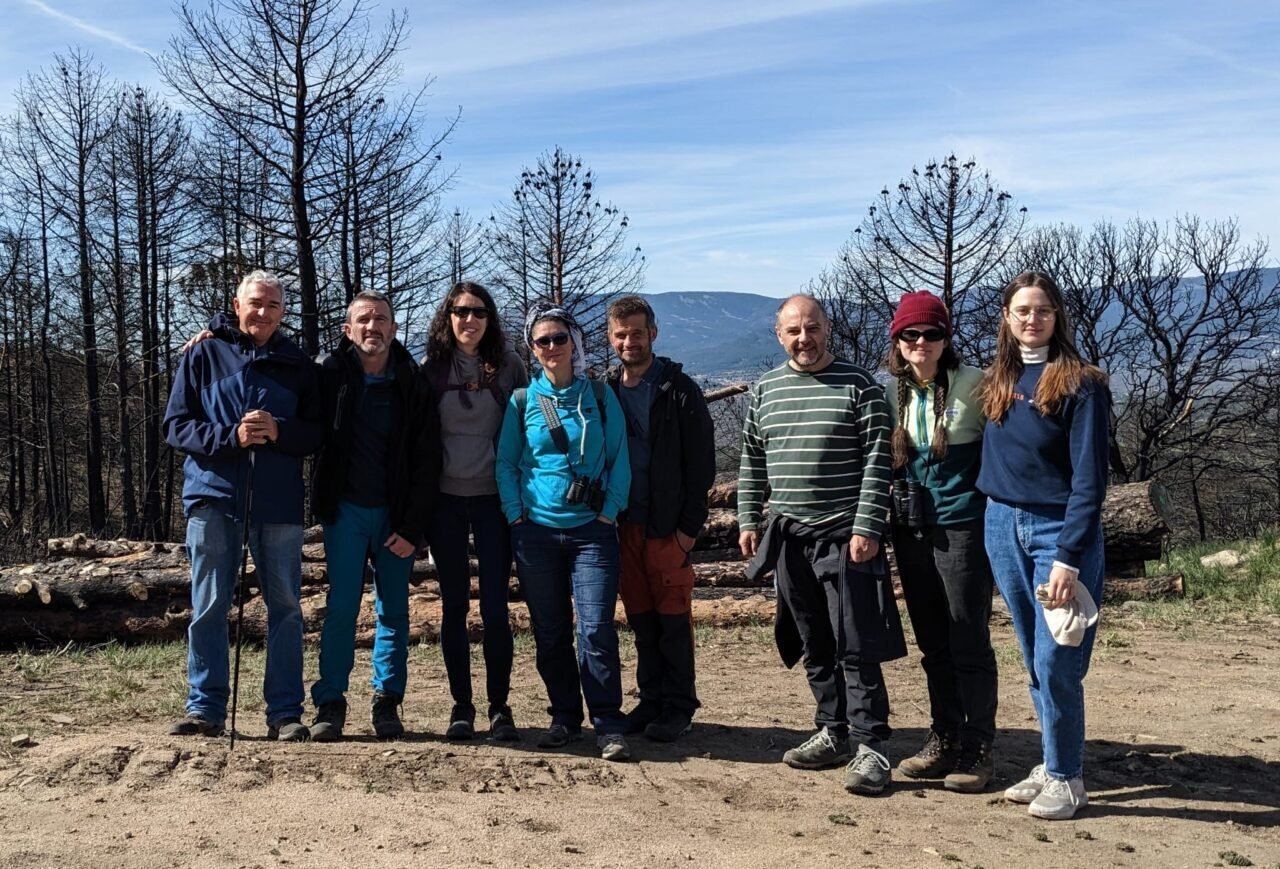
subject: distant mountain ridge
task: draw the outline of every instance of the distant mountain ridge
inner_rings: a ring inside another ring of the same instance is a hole
[[[730,292],[670,292],[644,295],[654,309],[659,328],[656,352],[682,363],[686,373],[696,378],[707,378],[714,381],[755,380],[764,371],[780,363],[785,357],[773,331],[774,316],[782,299],[748,293]]]

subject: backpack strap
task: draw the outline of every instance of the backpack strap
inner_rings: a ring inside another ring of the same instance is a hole
[[[605,392],[607,385],[601,381],[595,380],[589,380],[598,409],[602,428],[606,426],[607,420],[606,399]],[[519,412],[519,419],[522,433],[525,427],[525,412],[528,392],[527,387],[521,387],[514,390],[512,394]]]

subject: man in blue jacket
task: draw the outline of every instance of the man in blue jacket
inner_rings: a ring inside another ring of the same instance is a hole
[[[268,614],[264,692],[269,739],[304,741],[309,734],[301,719],[303,713],[302,648],[303,623],[300,603],[303,496],[302,458],[318,449],[322,435],[318,384],[314,363],[278,330],[283,314],[283,288],[278,278],[267,271],[253,271],[239,283],[234,302],[235,319],[219,314],[210,325],[213,335],[184,354],[176,374],[164,421],[167,443],[185,453],[183,503],[187,519],[187,546],[192,563],[192,618],[188,633],[188,677],[190,685],[185,717],[170,727],[170,735],[217,735],[223,731],[229,694],[228,619],[240,566],[245,500],[252,479],[249,543]]]

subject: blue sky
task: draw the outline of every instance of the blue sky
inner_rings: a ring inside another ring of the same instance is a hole
[[[1038,222],[1167,218],[1188,211],[1209,218],[1238,217],[1245,236],[1266,236],[1280,252],[1280,3],[1153,1],[1045,2],[890,0],[695,0],[610,3],[407,0],[412,33],[402,61],[408,83],[433,77],[429,109],[445,115],[462,106],[462,121],[443,151],[458,176],[445,201],[483,219],[509,192],[523,167],[558,143],[595,169],[600,193],[628,212],[632,238],[648,255],[648,291],[727,290],[782,295],[799,288],[831,259],[879,190],[934,156],[976,157]],[[0,0],[7,24],[0,32],[0,111],[10,112],[18,81],[72,44],[80,44],[120,79],[160,86],[146,52],[163,51],[176,20],[167,3],[141,0]]]

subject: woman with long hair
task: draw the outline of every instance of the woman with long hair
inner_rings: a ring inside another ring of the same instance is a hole
[[[617,761],[628,760],[617,632],[613,622],[619,587],[619,542],[615,519],[627,503],[631,477],[623,412],[616,396],[602,381],[590,381],[583,375],[582,333],[568,310],[553,308],[533,311],[524,334],[542,371],[527,389],[511,397],[498,444],[497,478],[504,513],[511,526],[520,586],[528,607],[536,649],[536,665],[548,692],[551,722],[538,746],[554,749],[581,738],[584,698],[592,721],[602,759]]]
[[[927,682],[931,715],[931,728],[919,753],[900,762],[899,771],[913,778],[945,778],[945,788],[963,792],[980,792],[991,778],[997,702],[997,668],[989,633],[993,578],[984,545],[985,500],[977,489],[984,418],[975,398],[983,372],[962,363],[951,342],[951,317],[943,302],[927,291],[903,295],[890,326],[891,346],[885,363],[892,379],[886,389],[892,418],[897,421],[891,438],[894,472],[891,534],[901,582]]]
[[[985,525],[987,546],[997,586],[1008,606],[1029,676],[1030,693],[1042,731],[1042,760],[1025,779],[1005,790],[1007,800],[1029,804],[1029,814],[1050,820],[1069,819],[1088,802],[1083,780],[1084,722],[1083,680],[1089,665],[1103,583],[1103,546],[1101,510],[1106,488],[1110,397],[1105,373],[1084,361],[1077,352],[1059,288],[1049,275],[1031,270],[1018,275],[1004,288],[995,360],[985,376],[978,396],[987,419],[978,486],[989,498]],[[1064,618],[1078,626],[1074,631],[1058,630]]]
[[[512,560],[509,530],[501,509],[495,473],[495,444],[510,394],[528,382],[522,360],[507,344],[494,301],[483,285],[460,281],[449,290],[432,320],[424,366],[440,411],[443,463],[439,494],[428,535],[439,578],[442,608],[441,643],[453,704],[445,738],[464,741],[475,735],[467,618],[470,602],[469,537],[473,536],[477,561],[490,738],[507,742],[520,739],[508,702],[513,656],[513,640],[508,613],[509,583]]]

